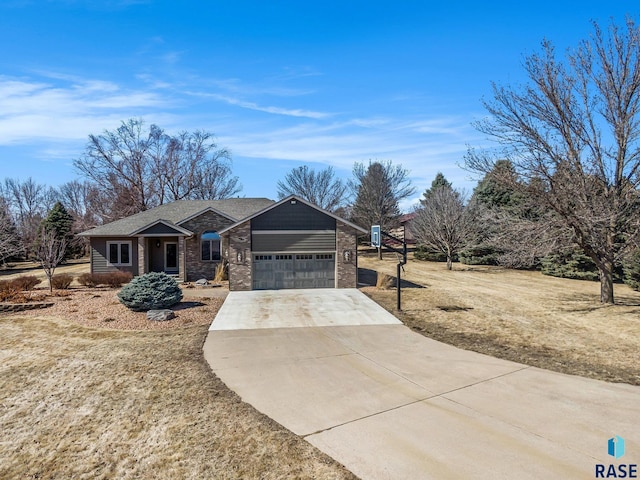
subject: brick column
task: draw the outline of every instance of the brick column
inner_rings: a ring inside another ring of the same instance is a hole
[[[228,257],[229,265],[229,289],[233,291],[245,291],[252,290],[252,266],[251,243],[251,235],[250,220],[227,232],[229,239]]]
[[[147,273],[147,267],[148,263],[146,260],[146,250],[145,246],[146,242],[146,237],[138,237],[138,242],[137,246],[138,252],[138,275],[142,275]]]
[[[336,227],[337,227],[336,236],[336,273],[337,275],[336,288],[357,288],[357,233],[355,229],[344,224],[338,221]],[[349,260],[345,260],[345,251],[349,251]]]
[[[178,277],[181,282],[185,282],[187,280],[186,273],[186,266],[185,243],[185,237],[181,236],[178,239],[178,269],[179,267]]]

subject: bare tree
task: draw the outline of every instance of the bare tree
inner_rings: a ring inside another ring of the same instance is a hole
[[[50,292],[53,290],[52,280],[56,268],[64,259],[67,246],[67,241],[66,237],[57,235],[54,229],[46,229],[43,225],[40,230],[37,243],[36,258],[40,263],[48,279]]]
[[[237,177],[232,176],[230,164],[230,154],[227,149],[219,148],[212,133],[197,130],[193,133],[182,132],[172,137],[165,136],[162,142],[157,145],[157,150],[152,153],[154,165],[154,170],[160,186],[160,203],[184,199],[217,199],[228,198],[240,192],[241,188]]]
[[[5,178],[2,189],[4,197],[17,227],[23,250],[28,258],[34,254],[34,245],[37,238],[39,225],[46,213],[54,204],[58,193],[53,189],[43,184],[36,183],[32,178],[22,181],[18,179]]]
[[[309,167],[305,165],[293,169],[286,175],[284,181],[278,181],[277,186],[278,199],[282,199],[290,195],[297,195],[327,211],[335,212],[338,208],[343,207],[346,201],[347,193],[347,185],[336,177],[332,167],[328,167],[317,172],[308,168]]]
[[[451,270],[454,256],[467,244],[471,230],[472,218],[467,215],[463,201],[463,194],[455,190],[449,185],[441,185],[430,189],[429,194],[421,201],[422,205],[415,210],[416,215],[412,223],[412,230],[418,243],[446,255],[447,269]]]
[[[638,189],[640,182],[640,32],[630,18],[622,29],[612,24],[605,33],[595,23],[593,35],[567,54],[565,62],[557,59],[550,41],[543,41],[542,52],[526,58],[524,65],[530,84],[518,89],[494,85],[493,101],[484,103],[490,114],[489,119],[479,124],[478,128],[501,144],[498,152],[469,152],[465,163],[470,169],[485,173],[491,170],[496,158],[509,159],[522,181],[514,184],[514,189],[526,185],[527,194],[542,207],[553,210],[562,221],[562,228],[570,230],[573,240],[598,267],[601,285],[600,299],[602,303],[614,303],[613,280],[614,267],[631,245],[636,244],[640,230]]]
[[[198,131],[194,133],[183,132],[175,136],[168,135],[159,127],[153,124],[147,129],[141,119],[130,119],[114,131],[105,130],[101,135],[90,135],[84,155],[74,161],[75,168],[97,187],[101,196],[108,200],[109,209],[102,214],[106,220],[113,220],[157,206],[166,202],[183,199],[211,199],[228,198],[241,190],[237,177],[232,177],[229,162],[230,156],[227,150],[219,149],[210,133]]]
[[[360,163],[355,163],[353,171],[353,179],[349,185],[356,198],[352,210],[352,218],[356,223],[365,228],[369,228],[373,225],[380,225],[383,231],[388,231],[397,225],[400,214],[399,202],[412,195],[415,191],[408,176],[410,172],[399,165],[393,165],[391,161],[377,162],[371,162],[367,165]],[[382,252],[380,247],[377,254],[382,259]]]
[[[88,179],[99,186],[102,191],[108,193],[117,205],[116,217],[123,217],[158,205],[158,193],[160,189],[156,178],[153,174],[153,165],[150,152],[157,150],[163,134],[161,129],[152,124],[147,132],[141,119],[131,119],[123,123],[114,131],[105,130],[101,135],[89,135],[89,140],[84,155],[74,161],[74,166]]]

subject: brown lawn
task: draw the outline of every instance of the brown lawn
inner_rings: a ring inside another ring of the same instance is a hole
[[[447,271],[444,263],[409,260],[402,278],[425,288],[404,288],[402,292],[403,322],[424,335],[459,347],[551,370],[609,381],[640,385],[640,294],[621,284],[615,286],[617,306],[604,306],[599,303],[599,284],[595,282],[577,281],[544,276],[538,272],[508,270],[497,267],[454,265],[454,271]],[[386,254],[381,262],[371,254],[359,256],[359,267],[378,271],[395,276],[397,260],[395,254]],[[366,287],[362,290],[390,311],[396,313],[396,291]]]
[[[61,297],[49,297],[57,303],[49,309],[13,315],[0,315],[0,479],[34,478],[45,479],[79,478],[104,479],[269,479],[295,478],[338,479],[355,478],[350,472],[300,438],[258,412],[229,390],[211,371],[203,358],[202,347],[209,325],[222,301],[217,295],[199,298],[205,291],[186,290],[182,308],[177,309],[177,319],[156,326],[162,329],[140,330],[149,326],[143,313],[130,313],[115,298],[115,290],[76,288]]]

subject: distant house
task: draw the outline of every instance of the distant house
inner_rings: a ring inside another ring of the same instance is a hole
[[[213,279],[217,265],[225,260],[228,264],[230,290],[305,288],[354,288],[357,284],[357,259],[356,238],[367,231],[294,195],[277,202],[264,198],[238,198],[219,200],[183,200],[163,205],[92,229],[79,234],[90,239],[91,253],[91,272],[107,272],[113,270],[123,270],[139,275],[149,272],[166,272],[181,281],[192,281],[202,278]]]
[[[416,241],[412,228],[412,224],[414,219],[416,215],[415,213],[410,213],[401,216],[398,220],[400,225],[398,228],[391,229],[389,233],[397,238],[401,239],[405,239],[407,245],[415,245]]]

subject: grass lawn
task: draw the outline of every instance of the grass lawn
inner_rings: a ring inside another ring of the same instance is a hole
[[[244,403],[213,375],[203,358],[202,347],[207,331],[206,326],[157,331],[123,331],[87,328],[65,320],[48,317],[29,318],[3,315],[0,319],[0,479],[35,478],[84,478],[215,479],[354,478],[348,471],[304,441]]]
[[[401,320],[416,331],[434,339],[466,349],[551,370],[609,381],[640,385],[640,294],[621,284],[614,285],[617,305],[605,306],[599,303],[599,283],[555,278],[536,272],[510,270],[494,267],[454,264],[454,271],[447,271],[444,263],[409,260],[402,278],[425,288],[403,288]],[[381,262],[372,253],[358,257],[359,267],[379,271],[395,277],[397,260],[395,254],[386,254]],[[363,291],[394,314],[396,306],[396,289],[384,290],[366,286]]]

